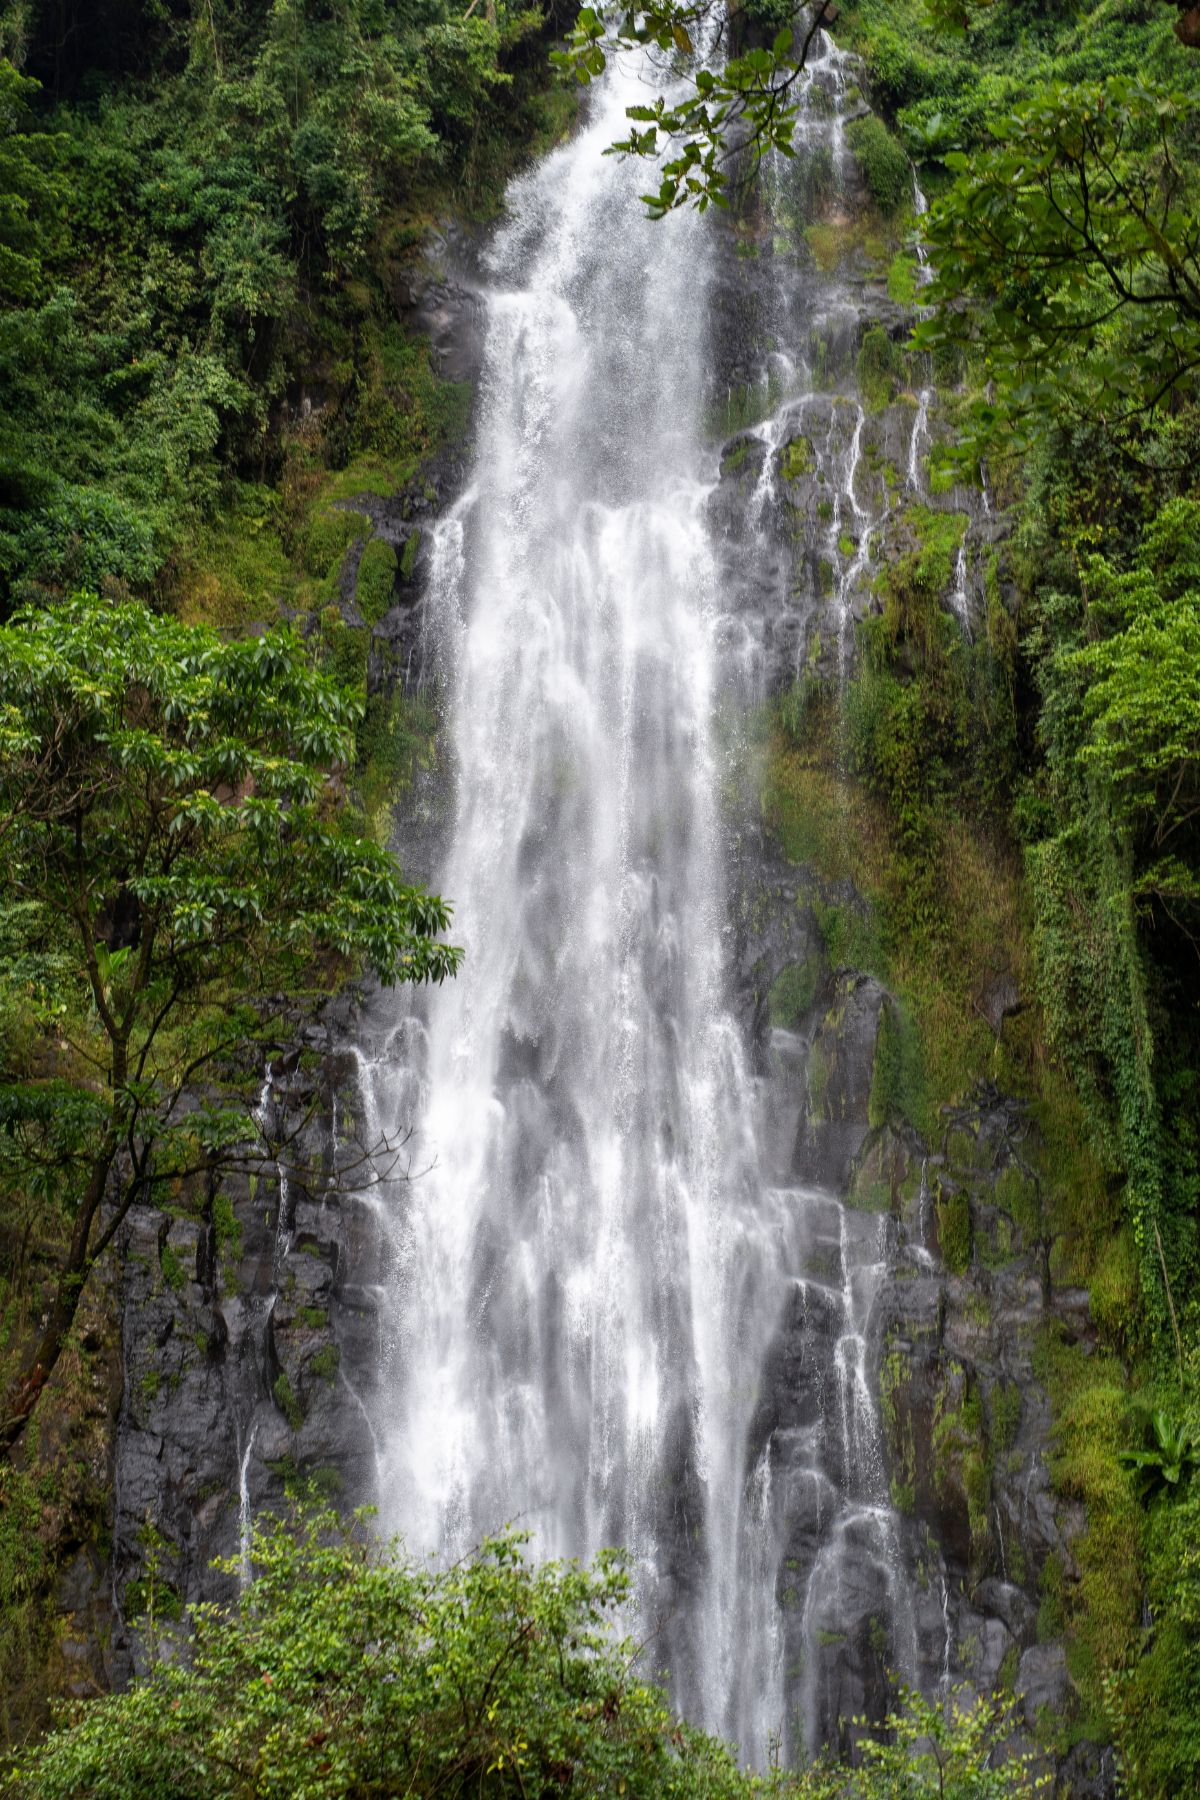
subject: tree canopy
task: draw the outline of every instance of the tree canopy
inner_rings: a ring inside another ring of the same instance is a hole
[[[961,348],[981,354],[991,394],[975,401],[972,416],[976,444],[1001,434],[1013,448],[1028,448],[1031,431],[1066,413],[1102,421],[1114,430],[1135,423],[1184,389],[1200,364],[1200,200],[1195,166],[1180,154],[1180,139],[1195,126],[1196,102],[1187,94],[1119,76],[1085,85],[1052,82],[991,121],[983,145],[947,151],[940,159],[956,179],[931,209],[925,231],[934,277],[924,296],[933,312],[917,327],[916,342],[929,349]],[[935,113],[925,130],[936,141],[942,119]]]

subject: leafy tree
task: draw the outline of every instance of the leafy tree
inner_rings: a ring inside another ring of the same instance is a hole
[[[964,1688],[943,1701],[931,1701],[910,1689],[901,1690],[901,1704],[884,1722],[885,1737],[864,1739],[861,1750],[867,1774],[865,1788],[874,1800],[913,1800],[933,1794],[957,1800],[1004,1800],[1004,1796],[1032,1795],[1050,1788],[1054,1778],[1048,1773],[1034,1775],[1034,1756],[1012,1749],[997,1768],[996,1746],[1019,1731],[1014,1703],[972,1695]]]
[[[999,436],[1013,448],[1027,448],[1034,430],[1071,412],[1118,429],[1143,419],[1187,387],[1200,364],[1200,229],[1196,172],[1177,147],[1197,116],[1192,98],[1122,77],[1092,84],[1049,83],[990,123],[988,142],[972,151],[950,151],[941,159],[957,179],[930,211],[926,232],[935,278],[923,297],[937,311],[917,328],[918,345],[981,351],[991,394],[974,405],[975,448]]]
[[[238,1609],[196,1608],[190,1660],[161,1665],[126,1693],[78,1709],[66,1727],[16,1756],[9,1791],[32,1800],[221,1800],[304,1794],[307,1800],[463,1797],[629,1796],[629,1800],[750,1800],[751,1795],[813,1800],[1018,1800],[1035,1792],[1025,1759],[989,1766],[1006,1719],[983,1701],[968,1709],[910,1702],[892,1722],[897,1744],[869,1746],[867,1766],[754,1776],[739,1770],[726,1747],[675,1718],[664,1694],[638,1674],[636,1648],[615,1635],[632,1586],[622,1555],[602,1552],[591,1569],[561,1562],[530,1566],[515,1534],[487,1540],[474,1556],[445,1571],[429,1567],[326,1514],[259,1526],[253,1545],[254,1581]]]
[[[1104,557],[1091,558],[1085,569],[1091,642],[1062,654],[1064,670],[1076,676],[1085,692],[1083,710],[1090,729],[1078,752],[1081,765],[1104,776],[1118,822],[1147,845],[1136,876],[1139,891],[1195,903],[1200,897],[1197,877],[1195,824],[1200,814],[1200,502],[1179,498],[1165,505],[1147,532],[1132,569],[1120,572]]]
[[[44,133],[30,133],[22,128],[38,83],[22,77],[8,60],[0,56],[0,302],[28,299],[39,287],[44,237],[59,192],[52,166],[56,143]]]
[[[440,981],[456,970],[460,952],[438,939],[449,913],[442,901],[402,882],[388,853],[348,832],[337,813],[333,769],[351,756],[356,704],[310,666],[300,642],[286,629],[232,644],[131,603],[110,605],[84,593],[51,610],[28,610],[0,632],[0,833],[11,894],[64,922],[78,960],[84,999],[74,1031],[74,1073],[0,1091],[7,1180],[33,1190],[68,1220],[69,1238],[54,1301],[9,1396],[0,1439],[18,1435],[63,1347],[87,1275],[135,1201],[155,1203],[193,1174],[218,1171],[253,1134],[246,1107],[228,1078],[247,1039],[268,1029],[271,1008],[256,997],[295,987],[316,955],[369,963],[383,981]]]

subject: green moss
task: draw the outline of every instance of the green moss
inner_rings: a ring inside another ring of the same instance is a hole
[[[960,1365],[951,1361],[945,1366],[943,1383],[935,1400],[931,1437],[935,1484],[946,1498],[952,1497],[958,1487],[965,1496],[972,1558],[978,1568],[984,1566],[990,1546],[991,1467],[984,1433],[982,1400],[977,1386],[965,1378]]]
[[[1009,1215],[1027,1247],[1038,1240],[1042,1227],[1040,1198],[1036,1181],[1029,1177],[1017,1164],[1009,1164],[999,1173],[994,1186],[993,1195],[996,1205]]]
[[[329,608],[323,617],[322,628],[325,668],[341,685],[365,693],[370,645],[370,633],[368,628],[351,626],[344,623],[336,608]]]
[[[1055,1416],[1050,1472],[1058,1491],[1086,1506],[1087,1531],[1071,1545],[1080,1578],[1065,1604],[1070,1665],[1090,1704],[1102,1707],[1104,1671],[1123,1665],[1136,1646],[1140,1614],[1141,1570],[1141,1513],[1117,1455],[1131,1443],[1129,1409],[1122,1366],[1113,1358],[1063,1341],[1053,1332],[1047,1332],[1039,1341],[1034,1372],[1049,1389]]]
[[[1014,1442],[1019,1428],[1022,1409],[1021,1389],[1016,1383],[1000,1382],[993,1389],[989,1397],[990,1429],[990,1441],[994,1457],[1006,1455]]]
[[[1138,1334],[1140,1286],[1138,1252],[1131,1227],[1127,1223],[1104,1244],[1092,1267],[1089,1288],[1090,1307],[1093,1319],[1108,1341],[1119,1347],[1135,1340]]]
[[[877,922],[868,908],[851,905],[813,900],[813,911],[824,941],[829,962],[832,968],[849,968],[865,973],[882,973],[883,959]]]
[[[922,1132],[928,1128],[929,1116],[919,1035],[910,1017],[889,998],[881,1009],[875,1045],[867,1120],[872,1127],[909,1123]]]
[[[364,547],[357,570],[355,596],[358,610],[368,626],[377,623],[387,611],[391,602],[397,574],[397,557],[391,545],[373,536]]]
[[[346,550],[355,539],[368,537],[371,529],[370,519],[364,514],[345,507],[330,507],[316,512],[308,526],[303,545],[303,559],[306,570],[313,576],[325,577],[339,568]]]
[[[991,1269],[1003,1268],[1012,1262],[1016,1254],[1013,1227],[1007,1216],[997,1212],[994,1216],[982,1218],[978,1221],[974,1239],[974,1254],[982,1265]]]
[[[421,538],[421,531],[414,527],[409,533],[403,544],[399,564],[399,573],[402,580],[407,583],[413,579]]]
[[[311,1329],[318,1330],[324,1329],[328,1323],[328,1313],[325,1309],[316,1307],[301,1307],[298,1312],[298,1317],[303,1325]]]
[[[791,1030],[796,1028],[813,1004],[823,971],[819,959],[809,958],[805,962],[789,964],[773,983],[768,996],[768,1015],[772,1025]]]
[[[340,1364],[340,1351],[336,1345],[329,1344],[322,1347],[310,1360],[309,1367],[314,1375],[332,1385],[336,1381]]]
[[[160,1266],[165,1285],[173,1292],[179,1292],[185,1286],[187,1279],[186,1272],[178,1254],[169,1242],[164,1242],[160,1250]]]
[[[888,269],[887,286],[889,297],[898,304],[908,306],[915,305],[917,300],[917,260],[909,251],[899,251],[893,259]]]
[[[833,273],[857,255],[877,264],[885,260],[894,247],[894,236],[874,209],[867,209],[855,217],[840,217],[807,224],[803,229],[803,236],[816,266],[823,272]],[[826,372],[818,361],[816,371],[819,377]]]
[[[872,114],[852,121],[846,128],[847,141],[860,165],[873,199],[884,213],[894,213],[911,198],[912,178],[907,153],[876,115]]]
[[[816,674],[806,669],[777,703],[776,714],[781,730],[795,741],[803,741],[808,731],[812,718],[820,707],[823,696],[823,684]],[[820,655],[820,639],[814,634],[809,651],[810,659]]]
[[[798,434],[785,445],[781,457],[781,470],[785,481],[793,482],[812,472],[816,465],[814,450],[810,439],[805,434]]]
[[[912,1416],[908,1407],[901,1404],[901,1397],[911,1382],[912,1370],[907,1352],[893,1346],[887,1349],[881,1364],[879,1380],[880,1411],[889,1463],[889,1482],[893,1503],[899,1512],[910,1515],[915,1507],[916,1483],[916,1456]]]
[[[864,333],[856,364],[858,384],[863,403],[869,413],[880,412],[892,400],[905,367],[904,354],[881,326],[873,326]]]
[[[964,1274],[971,1263],[972,1227],[970,1204],[967,1195],[961,1191],[943,1192],[941,1182],[936,1182],[937,1198],[935,1207],[939,1245],[944,1265],[954,1274]]]
[[[946,1136],[944,1149],[948,1164],[952,1169],[970,1172],[976,1167],[976,1138],[975,1133],[958,1126],[951,1129]]]
[[[782,385],[776,376],[770,375],[760,382],[731,386],[723,401],[710,408],[706,420],[707,435],[712,440],[723,442],[771,415],[782,396]]]
[[[277,495],[266,487],[238,484],[229,507],[195,529],[180,548],[174,590],[175,609],[186,623],[206,623],[226,632],[240,633],[253,623],[273,623],[282,604],[294,604],[298,578],[283,545],[281,511]]]
[[[1066,1586],[1063,1560],[1057,1551],[1051,1551],[1047,1555],[1039,1577],[1040,1599],[1036,1623],[1036,1635],[1039,1643],[1053,1642],[1061,1638],[1066,1626]]]
[[[304,1414],[287,1375],[285,1371],[281,1371],[274,1383],[272,1393],[276,1405],[293,1430],[298,1430],[303,1422]]]

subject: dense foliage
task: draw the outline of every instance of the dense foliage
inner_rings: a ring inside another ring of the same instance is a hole
[[[0,58],[0,161],[6,196],[0,215],[0,596],[27,597],[74,583],[136,591],[171,583],[171,557],[227,499],[231,477],[262,481],[287,456],[286,416],[305,381],[325,388],[342,418],[328,453],[344,462],[365,385],[366,342],[380,327],[404,248],[438,197],[487,206],[519,140],[540,127],[527,69],[544,23],[540,11],[497,8],[464,19],[458,7],[382,4],[380,0],[258,0],[258,4],[120,5],[86,9],[8,0],[0,10],[0,50],[22,60],[22,75]]]
[[[16,1758],[8,1791],[37,1800],[236,1800],[275,1795],[320,1800],[449,1796],[629,1795],[630,1800],[749,1800],[752,1795],[809,1800],[1020,1800],[1036,1790],[1026,1762],[995,1755],[1006,1715],[986,1704],[913,1707],[892,1721],[897,1742],[877,1745],[861,1769],[756,1777],[740,1772],[724,1746],[675,1718],[662,1691],[640,1673],[638,1648],[616,1635],[631,1589],[629,1569],[617,1553],[602,1555],[591,1570],[570,1564],[529,1565],[518,1536],[499,1537],[448,1570],[436,1570],[319,1514],[291,1529],[277,1522],[257,1532],[253,1546],[254,1580],[237,1609],[197,1608],[189,1662],[161,1661],[150,1676],[119,1697],[78,1710],[73,1724]]]

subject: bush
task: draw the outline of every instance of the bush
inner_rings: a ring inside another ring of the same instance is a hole
[[[17,1752],[10,1791],[31,1800],[245,1800],[252,1796],[304,1794],[310,1800],[376,1795],[477,1797],[629,1795],[629,1800],[742,1800],[771,1795],[799,1800],[888,1800],[896,1794],[943,1794],[947,1800],[1000,1800],[1032,1793],[1027,1768],[1018,1756],[996,1771],[988,1766],[1008,1721],[990,1702],[930,1706],[913,1695],[887,1724],[894,1741],[868,1746],[863,1768],[747,1775],[720,1742],[679,1721],[667,1696],[637,1673],[638,1651],[612,1631],[632,1595],[629,1570],[620,1552],[602,1552],[590,1569],[567,1563],[529,1564],[517,1534],[486,1541],[475,1556],[438,1571],[324,1512],[287,1527],[273,1521],[253,1535],[253,1587],[241,1606],[195,1608],[190,1660],[161,1664],[123,1693],[81,1707],[44,1742]]]
[[[878,118],[869,116],[851,122],[845,134],[864,175],[873,198],[882,211],[893,214],[912,195],[912,176],[908,157],[903,148]]]

